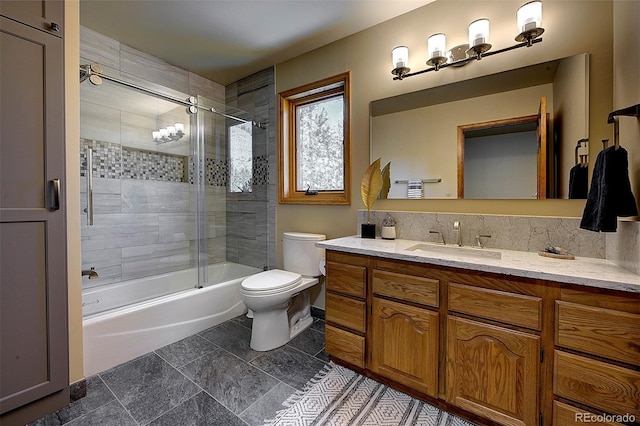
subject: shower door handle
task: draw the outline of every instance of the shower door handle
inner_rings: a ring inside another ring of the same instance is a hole
[[[92,148],[87,148],[86,155],[86,171],[85,171],[87,179],[87,206],[84,210],[87,214],[87,226],[93,226],[93,193],[92,160]]]

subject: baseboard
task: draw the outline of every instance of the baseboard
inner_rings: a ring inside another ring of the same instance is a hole
[[[70,384],[70,403],[74,402],[85,397],[87,393],[87,383],[86,378],[82,378],[82,379],[74,383]]]
[[[325,318],[325,310],[323,309],[312,306],[311,307],[311,315],[312,317],[324,320]]]

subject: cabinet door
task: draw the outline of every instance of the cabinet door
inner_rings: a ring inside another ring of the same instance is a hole
[[[532,425],[538,423],[538,405],[539,359],[540,337],[504,328],[456,317],[449,316],[447,323],[447,382],[446,391],[447,401],[469,411],[498,422],[504,425]]]
[[[64,0],[2,0],[0,3],[0,15],[4,16],[33,27],[61,37],[63,32],[64,8]]]
[[[43,414],[68,404],[68,361],[65,208],[63,186],[54,184],[64,178],[64,123],[63,46],[62,39],[0,16],[0,107],[2,111],[0,122],[0,349],[0,415],[37,400],[40,407],[44,407],[43,398],[55,394],[56,401],[45,408]],[[19,422],[0,417],[0,423],[14,424]],[[37,416],[38,411],[29,405],[29,414]]]
[[[328,354],[361,368],[365,368],[365,341],[364,337],[327,324],[325,328],[325,350]]]
[[[376,373],[389,378],[431,396],[437,396],[438,370],[438,313],[423,309],[374,297],[373,302],[372,349],[371,370]]]

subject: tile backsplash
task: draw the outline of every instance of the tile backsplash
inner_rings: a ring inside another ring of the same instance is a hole
[[[605,258],[608,250],[605,234],[579,229],[580,218],[569,218],[470,214],[384,211],[371,211],[371,222],[377,225],[377,233],[379,237],[382,220],[389,214],[397,221],[396,228],[397,238],[421,241],[436,242],[439,237],[429,231],[437,231],[442,233],[448,244],[457,240],[453,228],[453,221],[460,221],[463,245],[476,245],[476,235],[491,235],[491,238],[483,238],[483,245],[488,248],[536,252],[548,246],[561,246],[577,256],[597,258]],[[360,224],[366,223],[367,212],[359,209],[357,219],[357,233],[360,234]]]
[[[618,225],[617,232],[613,233],[607,233],[606,240],[606,247],[607,259],[620,266],[636,274],[640,274],[640,222],[636,221],[618,221]]]

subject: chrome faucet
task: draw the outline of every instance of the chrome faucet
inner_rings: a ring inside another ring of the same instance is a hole
[[[446,245],[446,242],[442,233],[438,231],[436,231],[430,230],[429,233],[432,234],[438,234],[440,238],[439,239],[441,240],[436,242],[441,244]]]
[[[476,246],[482,249],[484,247],[482,244],[481,238],[491,238],[491,235],[476,235]]]
[[[461,229],[460,222],[458,221],[454,221],[453,226],[454,232],[456,232],[456,245],[461,247],[463,246],[462,242]]]
[[[82,276],[88,275],[88,279],[92,279],[97,278],[99,277],[97,272],[96,272],[94,267],[91,267],[90,270],[82,270]]]

